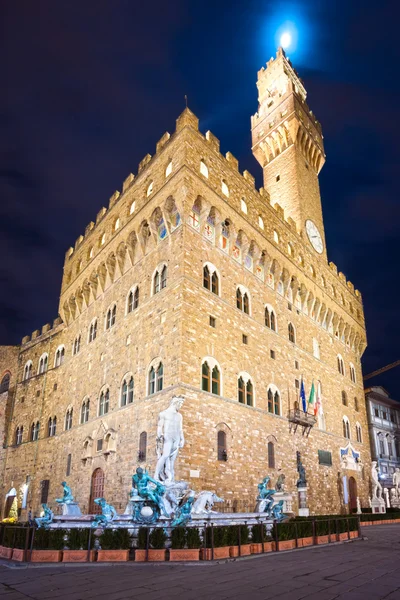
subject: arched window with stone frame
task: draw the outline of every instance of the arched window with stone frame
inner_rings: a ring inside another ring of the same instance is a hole
[[[268,468],[275,468],[275,445],[273,441],[269,441],[267,445],[268,463]]]
[[[153,295],[158,293],[167,286],[167,264],[162,264],[156,269],[153,275],[153,284],[152,291]]]
[[[139,304],[139,286],[136,285],[129,291],[127,299],[127,306],[126,313],[128,314],[132,312],[138,308]]]
[[[356,374],[354,365],[351,362],[349,368],[350,374],[350,378],[353,383],[356,383]]]
[[[33,364],[31,360],[28,360],[24,367],[23,375],[23,379],[24,381],[30,379],[32,376],[32,372]]]
[[[139,438],[139,442],[138,461],[142,462],[146,461],[147,453],[147,432],[143,430],[140,434]]]
[[[338,370],[341,375],[345,375],[345,373],[344,362],[342,357],[339,353],[337,356],[337,364]]]
[[[203,287],[210,291],[216,295],[219,295],[219,276],[216,267],[210,263],[205,263],[203,270]]]
[[[281,415],[280,397],[280,393],[278,389],[274,384],[270,384],[267,391],[267,404],[268,404],[267,408],[269,413],[277,415]]]
[[[89,419],[90,411],[90,400],[91,399],[87,398],[83,401],[81,408],[81,421],[80,419],[81,424],[87,423]]]
[[[347,439],[351,439],[350,430],[350,424],[348,419],[345,415],[343,418],[343,436]]]
[[[149,370],[148,379],[148,394],[151,395],[157,392],[162,391],[163,387],[164,373],[163,365],[162,361],[152,365]]]
[[[62,365],[64,361],[65,353],[65,349],[63,345],[61,346],[59,346],[56,351],[55,358],[54,367],[58,367]]]
[[[94,319],[90,325],[89,331],[89,335],[88,342],[89,343],[95,340],[97,335],[97,319]]]
[[[220,429],[217,433],[217,455],[218,461],[222,461],[226,462],[228,457],[227,452],[227,436],[225,431],[221,430]]]
[[[362,431],[361,426],[357,421],[356,426],[356,438],[357,442],[362,443]]]
[[[40,422],[38,421],[32,423],[30,433],[30,441],[37,441],[39,438],[40,426]]]
[[[8,372],[3,375],[0,385],[0,394],[2,394],[8,392],[10,384],[10,373]]]
[[[65,430],[67,431],[72,429],[73,415],[73,408],[71,408],[67,410],[65,418]]]
[[[49,354],[46,353],[42,354],[39,360],[38,373],[38,374],[42,374],[46,372],[48,368],[48,355]]]
[[[48,437],[53,437],[56,435],[56,431],[57,419],[55,415],[54,417],[50,417],[48,421],[48,429],[47,433]]]
[[[79,335],[75,337],[73,345],[73,350],[72,354],[75,355],[76,355],[79,353],[80,349],[81,338],[80,333]]]
[[[289,341],[295,344],[296,342],[296,337],[294,325],[290,322],[289,321],[288,328],[288,337]]]
[[[202,360],[201,377],[201,390],[217,395],[221,395],[221,370],[219,365],[215,359],[211,357],[207,357]]]
[[[271,305],[266,305],[265,308],[265,326],[272,330],[276,332],[277,330],[277,326],[276,315],[274,310]]]
[[[238,402],[245,405],[250,406],[254,406],[254,387],[251,378],[249,374],[245,372],[240,372],[238,378]]]
[[[106,325],[105,329],[107,330],[114,326],[116,321],[116,303],[107,310],[106,319]]]
[[[134,380],[132,375],[126,375],[122,381],[121,390],[121,400],[120,404],[122,408],[123,407],[129,404],[133,403],[134,395]]]
[[[106,388],[101,391],[99,398],[99,403],[98,416],[102,416],[108,413],[109,411],[109,396],[110,396],[108,387]]]
[[[20,427],[17,427],[15,435],[15,445],[17,446],[22,444],[23,438],[23,426],[18,426]]]
[[[240,285],[237,287],[236,294],[236,304],[237,308],[246,314],[250,315],[250,295],[247,289]]]

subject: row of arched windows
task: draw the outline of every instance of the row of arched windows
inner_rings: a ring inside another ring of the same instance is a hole
[[[345,367],[343,358],[339,353],[337,356],[337,365],[338,371],[341,375],[345,376]],[[349,368],[350,378],[353,383],[356,383],[356,374],[354,365],[350,362]]]
[[[342,404],[345,406],[349,406],[347,393],[343,390],[341,394],[342,400]],[[359,412],[359,407],[358,398],[356,397],[354,397],[354,407],[355,411]]]
[[[227,440],[227,436],[225,430],[219,430],[217,433],[217,455],[218,461],[227,461],[229,457],[228,453]],[[270,441],[267,444],[267,463],[269,468],[275,468],[275,447],[274,442]]]
[[[351,429],[349,419],[345,416],[344,416],[342,421],[343,427],[343,436],[347,439],[351,439]],[[362,432],[361,425],[357,422],[355,426],[356,434],[356,441],[360,443],[362,443]]]
[[[155,272],[153,278],[152,290],[154,295],[159,292],[167,286],[167,266],[163,263]],[[128,294],[126,308],[126,314],[133,312],[139,305],[139,287],[135,286]],[[116,321],[117,308],[116,303],[106,311],[105,326],[105,330],[108,330],[115,325]],[[97,338],[98,322],[96,317],[89,326],[88,343],[92,342]],[[65,347],[61,346],[57,349],[55,357],[54,368],[63,364],[65,356]],[[41,374],[47,371],[48,365],[48,354],[46,353],[40,357],[38,370],[37,374]],[[31,378],[33,374],[33,364],[30,359],[24,367],[23,378],[24,381]],[[78,355],[81,345],[81,335],[79,334],[74,340],[72,348],[72,355]],[[215,287],[215,282],[211,284]]]

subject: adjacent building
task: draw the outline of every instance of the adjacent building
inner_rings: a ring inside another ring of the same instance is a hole
[[[282,49],[258,73],[259,107],[251,121],[253,153],[263,169],[264,187],[257,191],[253,175],[239,171],[238,160],[229,152],[222,156],[219,141],[210,131],[201,134],[197,118],[188,108],[178,117],[174,133],[165,133],[157,143],[154,156],[144,156],[136,175],[130,174],[66,254],[57,320],[21,340],[16,366],[4,359],[2,369],[12,371],[15,387],[9,413],[0,479],[1,508],[4,515],[14,494],[22,515],[27,506],[38,512],[41,501],[53,504],[66,478],[84,512],[94,510],[93,498],[104,496],[118,509],[124,509],[136,465],[155,470],[157,416],[177,393],[186,397],[182,411],[186,441],[176,465],[176,477],[189,481],[194,490],[215,489],[230,507],[253,507],[258,484],[268,473],[273,483],[281,472],[286,475],[286,488],[296,495],[297,469],[296,454],[299,450],[308,481],[308,503],[311,513],[337,513],[356,506],[357,496],[366,507],[369,494],[370,454],[361,365],[366,336],[361,294],[328,259],[318,177],[325,160],[321,127],[306,102],[306,89]],[[307,401],[314,383],[314,400],[305,413],[298,396],[303,380]]]
[[[393,475],[396,468],[400,468],[400,404],[398,401],[391,399],[389,394],[382,386],[374,386],[365,390],[365,394],[368,419],[369,434],[371,446],[371,456],[372,460],[377,461],[379,472],[379,478],[383,486],[389,488],[393,487]]]

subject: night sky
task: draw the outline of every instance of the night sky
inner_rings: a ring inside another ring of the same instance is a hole
[[[22,337],[56,317],[65,251],[71,246],[130,172],[137,173],[137,164],[147,153],[154,154],[156,142],[165,131],[174,132],[175,120],[184,107],[184,94],[188,95],[189,107],[199,118],[201,131],[211,130],[221,141],[221,152],[231,151],[240,161],[240,170],[248,169],[256,178],[258,188],[263,184],[261,169],[251,153],[250,116],[257,111],[256,73],[276,51],[276,33],[283,24],[291,21],[297,46],[286,51],[306,85],[309,106],[322,124],[327,160],[320,177],[328,256],[363,294],[369,345],[364,355],[364,374],[399,359],[399,269],[400,213],[398,171],[400,160],[400,95],[398,26],[400,10],[396,1],[370,0],[279,2],[247,0],[158,1],[110,0],[55,2],[50,0],[1,2],[0,6],[0,53],[2,83],[0,97],[0,344],[18,344]],[[400,400],[400,367],[368,382],[383,385]]]

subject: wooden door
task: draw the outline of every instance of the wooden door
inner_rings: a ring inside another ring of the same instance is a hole
[[[92,473],[91,484],[91,488],[89,504],[89,514],[101,514],[101,509],[98,505],[94,503],[94,499],[104,497],[104,473],[102,469],[98,468]]]
[[[349,503],[350,511],[353,511],[353,509],[357,510],[357,483],[354,477],[350,477],[349,480]]]

